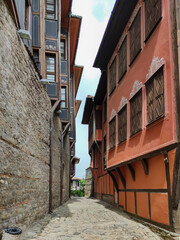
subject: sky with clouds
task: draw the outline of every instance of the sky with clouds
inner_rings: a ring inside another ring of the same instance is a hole
[[[76,156],[80,158],[80,163],[76,167],[76,177],[83,178],[85,177],[85,169],[89,167],[90,163],[90,158],[88,152],[88,126],[81,124],[84,107],[85,102],[87,95],[94,95],[96,91],[97,85],[99,81],[100,75],[100,70],[92,67],[97,53],[112,10],[115,2],[115,0],[73,0],[72,12],[73,14],[82,16],[82,21],[79,41],[76,58],[76,65],[83,65],[84,67],[83,73],[77,96],[77,100],[78,99],[82,100],[81,106],[76,119]]]

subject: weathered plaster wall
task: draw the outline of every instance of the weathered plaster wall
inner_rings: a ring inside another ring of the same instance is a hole
[[[25,227],[48,212],[49,204],[49,141],[50,119],[51,104],[44,87],[40,84],[38,75],[35,70],[34,66],[22,41],[17,34],[16,27],[3,0],[0,0],[0,231],[8,226],[16,226]],[[53,147],[53,208],[59,206],[60,202],[60,143],[59,139],[60,135],[61,125],[59,118],[55,115],[54,120]]]

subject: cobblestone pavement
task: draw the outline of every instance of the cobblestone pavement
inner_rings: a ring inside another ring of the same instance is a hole
[[[66,203],[62,206],[55,210],[53,214],[45,216],[46,217],[37,222],[28,230],[21,235],[21,240],[70,240],[68,239],[77,240],[95,240],[113,240],[117,239],[121,240],[126,239],[130,240],[157,239],[161,239],[161,237],[154,233],[147,227],[131,219],[124,213],[112,206],[96,199],[80,198],[73,198]]]

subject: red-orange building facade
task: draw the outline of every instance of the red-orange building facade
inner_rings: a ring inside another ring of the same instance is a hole
[[[180,166],[179,161],[179,129],[178,98],[179,94],[178,87],[178,76],[177,72],[179,68],[175,40],[177,40],[177,31],[174,31],[177,17],[175,1],[159,0],[119,1],[117,0],[111,16],[93,66],[100,68],[102,73],[95,96],[87,96],[82,123],[89,124],[89,151],[92,160],[91,165],[94,178],[94,195],[98,198],[116,203],[129,213],[151,222],[176,229],[180,228],[179,215],[179,184],[178,175]]]

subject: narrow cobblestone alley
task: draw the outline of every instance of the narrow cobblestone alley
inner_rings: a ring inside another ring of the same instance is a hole
[[[21,235],[21,240],[63,240],[70,239],[77,240],[84,239],[88,240],[95,239],[99,240],[103,239],[130,239],[134,240],[149,239],[162,239],[154,233],[147,227],[130,219],[126,214],[122,213],[117,209],[110,205],[104,202],[95,199],[81,198],[73,198],[66,203],[62,206],[54,211],[53,215],[48,215],[43,219],[37,222],[32,228],[25,232]]]

